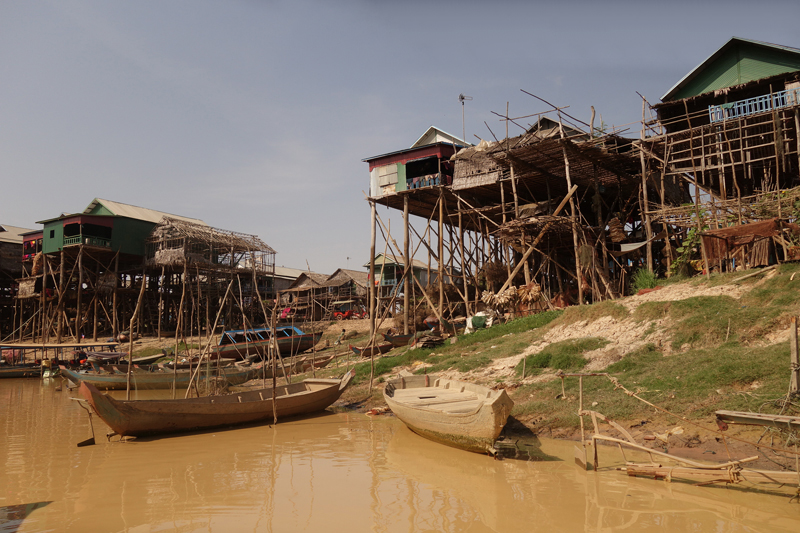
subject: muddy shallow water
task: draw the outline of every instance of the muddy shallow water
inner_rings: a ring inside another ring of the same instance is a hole
[[[369,417],[359,413],[328,413],[309,419],[205,433],[119,442],[106,440],[107,425],[93,416],[97,445],[79,448],[75,445],[91,435],[87,416],[67,389],[56,391],[60,381],[47,383],[34,379],[0,379],[0,532],[15,531],[276,531],[404,531],[482,531],[800,531],[800,503],[788,503],[792,491],[759,492],[630,478],[612,468],[621,460],[616,450],[601,450],[601,472],[583,472],[573,464],[573,442],[533,439],[517,445],[530,460],[507,458],[501,461],[432,443],[412,433],[392,416]]]

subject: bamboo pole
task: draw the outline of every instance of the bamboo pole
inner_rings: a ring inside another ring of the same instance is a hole
[[[83,244],[80,244],[78,254],[78,275],[77,300],[76,322],[75,329],[76,341],[79,345],[81,342],[81,336],[82,326],[81,322],[82,314],[82,303],[83,281],[83,269],[82,265],[83,249]]]
[[[100,265],[99,261],[96,262],[95,277],[94,287],[93,308],[93,323],[92,334],[93,342],[97,342],[98,330],[97,318],[98,312],[98,306],[99,294],[97,290],[97,284],[99,280]]]
[[[376,323],[376,304],[375,300],[376,296],[375,258],[376,238],[376,206],[374,201],[370,200],[371,216],[371,238],[370,261],[369,271],[370,273],[370,338],[374,339],[376,331],[375,327]],[[374,374],[374,367],[371,367],[369,393],[371,396]],[[384,265],[386,260],[384,256],[383,263]]]
[[[163,296],[164,286],[165,268],[166,267],[162,266],[161,273],[159,280],[159,291],[158,314],[157,337],[160,342],[162,333],[162,318]]]
[[[118,319],[117,302],[117,298],[119,281],[118,276],[119,256],[119,252],[116,253],[114,263],[114,285],[112,297],[112,317],[113,321],[112,326],[112,336],[114,339],[118,339],[119,329]]]
[[[227,298],[233,284],[233,279],[231,279],[225,293],[219,308],[212,328],[208,336],[206,347],[201,354],[194,372],[190,377],[189,386],[186,391],[185,398],[188,398],[192,384],[198,375],[204,358],[208,352],[213,338],[213,333],[216,329],[220,317],[224,309]]]
[[[798,354],[798,344],[797,321],[797,316],[791,316],[790,331],[791,356],[790,367],[791,372],[790,385],[790,393],[797,393],[800,388],[800,357]]]
[[[533,252],[545,233],[554,222],[550,221],[544,226],[536,238],[523,256],[521,261],[517,265],[511,275],[498,292],[497,294],[502,293],[513,282],[513,278],[518,274],[524,263]],[[577,185],[573,185],[564,198],[554,211],[552,216],[557,216],[571,198],[574,193],[577,189]]]
[[[468,265],[466,264],[464,244],[464,231],[462,222],[461,203],[460,197],[458,200],[458,207],[459,241],[459,247],[461,262],[462,279],[464,291],[463,297],[465,305],[465,312],[468,317],[470,315],[469,296],[469,291],[467,283],[467,271]]]
[[[273,424],[277,424],[277,410],[276,399],[277,377],[277,366],[276,362],[278,357],[280,357],[280,351],[277,339],[277,335],[275,333],[277,321],[277,305],[274,305],[271,316],[271,323],[272,353],[272,396],[273,418]],[[283,375],[286,375],[285,370]]]
[[[583,305],[583,297],[582,270],[580,260],[579,248],[578,229],[579,219],[575,203],[571,195],[569,200],[571,211],[572,233],[573,239],[576,268],[578,291],[578,304]],[[562,144],[562,148],[565,168],[565,176],[567,185],[571,190],[572,184],[570,174],[570,165],[568,156],[566,146]],[[566,142],[563,127],[563,123],[559,112],[559,130],[562,143]]]
[[[126,383],[126,400],[130,400],[131,377],[133,365],[132,361],[134,337],[134,327],[138,318],[138,314],[140,309],[145,289],[146,281],[145,273],[143,270],[142,279],[142,285],[139,294],[136,307],[135,308],[129,324],[129,344],[128,365]]]
[[[403,298],[404,328],[404,335],[409,334],[409,325],[410,315],[409,311],[410,305],[410,292],[413,288],[409,281],[409,275],[411,262],[410,253],[409,215],[409,202],[408,193],[403,196],[403,217],[404,225],[403,258],[405,269],[403,280],[404,294]]]
[[[443,189],[440,189],[439,194],[439,205],[438,228],[438,258],[437,262],[438,266],[438,281],[439,297],[438,301],[439,311],[439,315],[443,315],[444,301],[444,261],[443,256],[444,246],[443,241],[444,237],[443,233],[444,217],[443,206],[444,202]]]
[[[182,277],[182,290],[177,317],[175,337],[175,347],[173,357],[173,376],[172,399],[176,399],[177,379],[178,355],[179,351],[179,337],[183,324],[183,313],[186,290],[186,280],[188,269],[188,261],[184,258],[184,269]],[[159,308],[159,333],[160,331],[160,306]],[[162,268],[162,280],[163,278],[163,266]]]
[[[647,185],[647,168],[644,151],[640,149],[640,153],[642,188],[642,204],[640,207],[641,220],[645,227],[646,241],[647,239],[646,250],[646,255],[647,269],[653,273],[652,233],[652,228],[650,222],[650,216],[648,212],[649,203]],[[643,97],[642,102],[642,119],[641,142],[642,147],[645,139],[646,102]]]
[[[63,316],[62,312],[63,308],[63,296],[65,288],[64,285],[65,260],[65,256],[63,248],[60,252],[59,278],[58,285],[58,293],[59,297],[56,310],[57,318],[57,331],[56,335],[58,344],[62,343],[63,327]]]

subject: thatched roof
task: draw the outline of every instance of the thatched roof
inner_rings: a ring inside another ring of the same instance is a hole
[[[148,238],[146,243],[155,243],[182,238],[193,242],[205,244],[217,249],[231,251],[235,253],[252,252],[277,253],[257,236],[207,226],[165,216],[155,227]]]

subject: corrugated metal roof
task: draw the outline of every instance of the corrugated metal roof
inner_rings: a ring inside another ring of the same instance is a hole
[[[165,217],[181,220],[192,223],[207,226],[205,222],[199,219],[180,216],[150,209],[98,198],[95,198],[83,212],[85,214],[89,214],[99,205],[104,207],[115,215],[142,220],[154,223],[159,223]]]
[[[390,254],[385,257],[382,253],[375,257],[375,262],[376,270],[381,265],[385,264],[390,265],[404,266],[402,257],[396,257]],[[412,259],[412,268],[420,268],[427,269],[427,264],[415,259]],[[369,268],[370,265],[368,261],[364,266],[365,268]],[[432,265],[432,269],[437,268]]]
[[[732,38],[692,70],[662,96],[661,100],[665,102],[669,100],[686,98],[686,94],[679,94],[682,90],[711,66],[715,62],[721,58],[730,50],[739,45],[743,45],[770,50],[774,52],[796,54],[800,57],[800,49],[792,47],[736,37]],[[716,85],[734,85],[752,80],[741,80],[739,73],[738,65],[729,73],[726,68],[720,75],[720,81]],[[754,74],[763,77],[779,73],[772,69],[765,68],[762,64],[755,67],[764,71],[759,74],[754,68]],[[783,72],[789,72],[797,69],[789,65]],[[721,88],[714,85],[713,89]]]
[[[432,144],[439,142],[453,143],[457,145],[466,146],[471,146],[466,141],[444,131],[432,125],[412,144],[411,148]],[[439,139],[440,136],[445,139]],[[431,136],[431,140],[427,138]]]
[[[31,229],[18,227],[2,224],[0,227],[0,242],[3,242],[19,244],[23,244],[23,234],[35,231]]]
[[[302,269],[298,269],[285,267],[281,266],[274,266],[274,273],[275,277],[285,278],[293,280],[299,276],[307,271]]]

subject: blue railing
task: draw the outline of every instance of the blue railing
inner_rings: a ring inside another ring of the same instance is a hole
[[[442,176],[438,173],[434,174],[417,177],[418,178],[407,179],[407,189],[416,189],[420,188],[436,186],[441,185],[445,185],[448,183],[443,183]]]
[[[111,240],[98,237],[77,235],[75,236],[64,237],[63,244],[65,246],[79,244],[83,244],[91,246],[110,248],[111,246]]]
[[[800,89],[791,89],[782,91],[768,95],[764,95],[731,103],[709,106],[709,116],[711,124],[729,119],[736,118],[769,112],[775,109],[783,108],[800,104]]]

